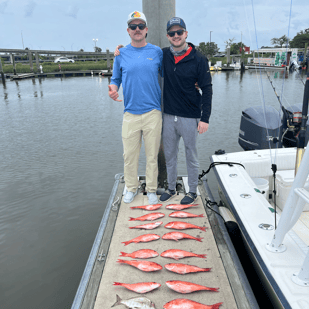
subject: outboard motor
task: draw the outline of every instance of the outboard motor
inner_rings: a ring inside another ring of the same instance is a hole
[[[266,149],[273,148],[282,147],[278,144],[279,140],[279,134],[281,130],[282,124],[279,113],[274,107],[270,106],[265,106],[266,120],[266,124],[264,117],[264,110],[263,106],[257,106],[253,107],[250,107],[242,111],[238,143],[245,150]]]
[[[299,103],[284,109],[287,111],[287,114],[283,114],[282,125],[281,132],[280,133],[282,146],[285,147],[296,147],[297,145],[297,140],[296,136],[297,136],[300,130],[301,121],[302,117],[302,105],[303,104]],[[309,143],[308,142],[309,136],[309,121],[308,119],[307,124],[305,140],[305,144]]]

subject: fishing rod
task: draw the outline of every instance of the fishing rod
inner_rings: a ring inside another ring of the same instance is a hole
[[[294,144],[297,143],[297,137],[300,131],[301,125],[302,113],[299,111],[295,112],[291,112],[286,109],[283,105],[280,99],[280,97],[277,93],[272,81],[267,71],[267,76],[270,83],[279,102],[279,103],[284,115],[284,117],[286,120],[286,127],[285,131],[281,134],[281,139],[280,137],[281,146],[283,143],[283,139],[284,139],[287,132],[292,132],[294,140]],[[286,139],[290,139],[287,136]]]
[[[289,116],[287,111],[284,107],[280,99],[280,96],[277,94],[276,89],[273,84],[272,80],[271,80],[269,75],[267,71],[266,74],[268,78],[268,80],[269,80],[272,87],[279,102],[281,108],[286,118],[289,119]]]
[[[308,115],[309,92],[309,72],[307,72],[307,76],[305,85],[303,101],[301,122],[300,129],[299,133],[297,137],[297,152],[296,157],[295,172],[295,176],[296,174],[300,165],[302,158],[304,154],[305,142],[307,125]]]

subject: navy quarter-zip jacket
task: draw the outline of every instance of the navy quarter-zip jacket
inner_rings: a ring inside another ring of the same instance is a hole
[[[190,54],[185,57],[176,64],[175,63],[174,55],[171,53],[170,48],[163,48],[163,68],[164,76],[163,103],[164,113],[177,116],[191,118],[199,118],[204,122],[209,123],[210,113],[211,115],[212,93],[212,81],[207,58],[198,51],[196,50],[194,44],[188,43],[192,48]],[[202,92],[202,96],[200,93],[195,87],[196,81]]]

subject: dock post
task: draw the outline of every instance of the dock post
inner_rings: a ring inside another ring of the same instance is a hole
[[[16,67],[15,58],[15,54],[14,56],[11,52],[10,56],[11,58],[11,62],[13,65],[13,74],[16,75]]]
[[[170,45],[168,40],[166,36],[166,27],[168,20],[175,16],[175,0],[159,0],[155,1],[149,0],[143,0],[142,4],[143,12],[147,19],[148,32],[147,41],[148,42],[154,45],[156,45],[162,48]],[[166,164],[163,147],[162,137],[158,157],[158,188],[164,188],[164,184],[167,179]],[[158,76],[161,89],[163,89],[163,79]],[[163,101],[161,95],[161,108],[163,113]]]
[[[39,65],[40,67],[39,63],[39,59],[38,52],[35,52],[36,66],[36,70],[39,75],[40,72],[40,70]]]
[[[111,66],[110,63],[110,56],[109,49],[106,49],[106,53],[107,65],[107,69],[109,73],[110,71]]]
[[[30,50],[28,52],[28,56],[30,64],[30,70],[32,74],[33,72],[33,65],[32,54]]]
[[[241,72],[244,72],[245,68],[244,61],[245,57],[244,56],[244,47],[242,47],[241,52],[241,59],[240,63],[241,67]]]
[[[230,64],[230,47],[227,47],[227,66],[231,65]]]
[[[5,84],[5,80],[2,64],[2,57],[0,57],[0,71],[1,77],[3,84]]]

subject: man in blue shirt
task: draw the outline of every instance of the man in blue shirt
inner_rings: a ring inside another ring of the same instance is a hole
[[[123,48],[120,56],[115,58],[113,69],[113,74],[109,88],[109,96],[116,101],[120,101],[118,91],[121,83],[123,87],[124,107],[124,113],[122,131],[122,136],[124,152],[124,177],[127,189],[124,199],[124,203],[131,203],[137,193],[138,185],[138,162],[142,139],[143,136],[146,156],[146,188],[149,204],[156,204],[158,201],[156,194],[157,187],[158,167],[157,158],[160,144],[162,124],[161,103],[161,92],[158,80],[158,74],[161,70],[163,55],[162,50],[158,47],[146,42],[146,38],[148,30],[146,17],[143,13],[136,11],[129,14],[127,31],[131,39],[131,43]]]

